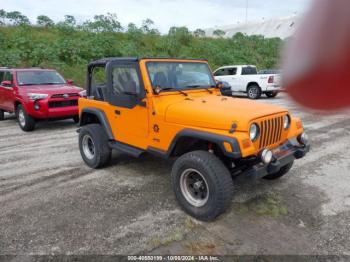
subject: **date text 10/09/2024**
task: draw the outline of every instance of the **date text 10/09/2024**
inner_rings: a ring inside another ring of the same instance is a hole
[[[220,261],[219,257],[215,256],[164,256],[159,255],[155,256],[129,256],[127,257],[128,261]]]

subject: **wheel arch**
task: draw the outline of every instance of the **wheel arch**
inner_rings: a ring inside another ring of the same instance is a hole
[[[19,105],[22,105],[27,112],[27,105],[21,101],[19,100],[15,100],[14,103],[14,112],[16,112]]]
[[[209,149],[202,146],[204,145],[208,145],[208,143],[212,143],[216,148],[220,150],[223,155],[234,159],[241,158],[241,154],[238,142],[235,138],[231,137],[204,132],[190,129],[186,129],[179,132],[172,141],[167,151],[162,151],[152,148],[148,150],[157,155],[161,155],[165,158],[168,158],[172,156],[178,156],[191,151],[203,149]],[[225,142],[230,143],[233,152],[227,152],[223,144]]]
[[[102,126],[105,131],[107,135],[109,140],[114,140],[114,138],[111,127],[110,126],[107,118],[105,114],[102,110],[95,108],[85,108],[81,111],[80,116],[79,123],[79,127],[85,126],[85,125],[94,123],[99,124]]]
[[[252,81],[248,83],[246,87],[246,91],[248,92],[248,88],[253,85],[257,85],[260,89],[260,92],[262,90],[260,86],[257,82]]]
[[[19,105],[22,104],[19,100],[15,100],[14,105],[15,111]]]

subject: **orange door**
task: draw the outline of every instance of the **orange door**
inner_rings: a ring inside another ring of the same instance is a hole
[[[145,96],[145,91],[141,77],[139,67],[137,62],[130,62],[120,61],[109,64],[107,68],[108,73],[107,74],[108,78],[107,81],[110,91],[108,100],[111,105],[112,112],[109,113],[111,127],[115,137],[119,141],[139,147],[143,147],[148,136],[149,122],[148,107]]]

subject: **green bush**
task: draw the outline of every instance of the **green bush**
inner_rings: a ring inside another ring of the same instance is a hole
[[[246,36],[240,33],[230,38],[213,38],[205,37],[203,30],[198,29],[193,34],[185,27],[171,27],[167,35],[160,35],[158,30],[154,29],[152,20],[146,19],[140,28],[131,23],[123,32],[115,14],[100,15],[95,16],[93,21],[87,21],[80,26],[76,24],[74,16],[66,16],[64,21],[54,24],[51,19],[45,16],[38,16],[38,25],[30,25],[25,16],[19,13],[14,12],[2,14],[6,19],[6,14],[10,14],[10,24],[5,24],[4,19],[0,30],[0,66],[24,67],[37,66],[55,68],[61,72],[65,77],[74,79],[79,86],[85,86],[85,69],[88,62],[104,57],[116,56],[163,57],[196,58],[203,58],[208,59],[212,69],[229,64],[253,64],[261,68],[272,68],[278,66],[279,56],[282,40],[277,38],[267,39],[261,36]]]

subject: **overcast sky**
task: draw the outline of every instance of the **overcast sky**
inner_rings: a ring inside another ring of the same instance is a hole
[[[248,1],[248,21],[257,21],[274,17],[279,17],[288,16],[305,12],[310,4],[311,0],[204,0],[1,0],[0,9],[4,9],[7,11],[19,11],[28,16],[34,23],[38,15],[47,15],[57,22],[63,19],[66,14],[74,15],[78,21],[83,21],[92,18],[95,14],[116,13],[119,20],[124,26],[131,22],[140,25],[142,20],[149,18],[155,22],[156,26],[162,33],[166,33],[171,26],[186,26],[193,30],[197,28],[205,28],[231,24],[244,23],[246,15],[246,2]]]

